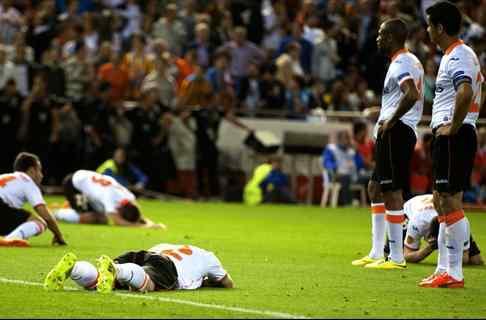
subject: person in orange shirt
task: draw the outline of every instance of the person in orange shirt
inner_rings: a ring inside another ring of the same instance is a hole
[[[100,66],[97,73],[99,80],[104,81],[110,83],[111,89],[110,95],[112,102],[117,102],[126,98],[126,94],[129,88],[129,74],[127,70],[123,67],[122,60],[122,55],[118,53],[113,53],[112,56],[111,61]]]
[[[189,48],[185,53],[183,58],[177,58],[175,61],[175,65],[177,66],[178,72],[176,78],[177,94],[179,95],[180,90],[183,82],[188,76],[194,73],[197,59],[197,52],[195,48]]]

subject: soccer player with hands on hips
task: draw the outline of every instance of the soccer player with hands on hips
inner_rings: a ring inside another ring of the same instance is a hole
[[[462,267],[462,262],[465,236],[468,232],[467,223],[464,215],[462,199],[464,190],[468,189],[477,146],[477,140],[475,124],[478,118],[481,95],[481,87],[484,79],[481,73],[478,57],[471,48],[458,38],[462,23],[462,15],[459,9],[452,3],[445,1],[440,1],[426,9],[427,21],[428,26],[427,31],[432,42],[442,50],[443,54],[437,74],[435,96],[433,101],[431,126],[434,137],[432,145],[434,203],[439,216],[439,242],[445,241],[446,246],[439,247],[437,268],[433,274],[420,282],[419,286],[429,288],[464,288],[464,279]]]
[[[377,269],[406,269],[406,264],[403,253],[403,244],[402,225],[405,220],[403,209],[403,190],[409,190],[410,170],[410,163],[416,141],[416,135],[417,125],[422,115],[423,105],[423,85],[424,71],[422,65],[415,55],[410,52],[404,47],[409,33],[406,25],[401,19],[391,19],[382,23],[378,32],[377,42],[378,48],[390,57],[390,64],[385,78],[379,117],[375,128],[374,135],[376,142],[375,153],[376,165],[371,179],[368,185],[368,189],[372,203],[372,248],[368,255],[352,262],[353,265]],[[386,231],[388,231],[388,238],[390,249],[390,255],[385,259],[383,252]]]
[[[43,198],[40,187],[43,178],[42,165],[38,157],[33,154],[23,152],[18,154],[14,162],[14,172],[0,175],[0,236],[4,236],[0,241],[0,246],[7,246],[26,247],[30,246],[27,239],[39,235],[45,231],[46,227],[53,233],[54,237],[52,241],[53,245],[65,245],[66,243],[55,219],[49,211]],[[38,216],[33,216],[31,212],[23,209],[25,203],[31,204]]]
[[[213,253],[192,245],[179,245],[162,243],[147,250],[127,252],[112,260],[109,256],[103,255],[97,259],[96,267],[88,261],[79,261],[74,253],[66,253],[48,274],[44,281],[44,289],[49,290],[60,290],[64,288],[65,281],[69,278],[85,289],[96,290],[101,293],[108,293],[115,289],[125,289],[143,292],[180,289],[185,290],[191,290],[204,287],[234,288],[234,282],[219,260]]]
[[[69,203],[70,207],[66,208],[57,209],[54,213],[58,220],[71,223],[92,224],[109,224],[109,217],[115,225],[137,227],[161,229],[166,229],[166,225],[159,223],[155,223],[141,214],[135,195],[110,176],[100,174],[96,172],[87,170],[78,170],[64,179],[63,186],[65,196]]]

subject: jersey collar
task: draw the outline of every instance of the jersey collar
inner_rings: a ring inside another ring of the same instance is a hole
[[[451,44],[449,46],[445,51],[445,55],[447,55],[456,47],[464,43],[462,40],[458,39]]]
[[[408,49],[404,48],[402,48],[398,50],[393,53],[390,57],[391,61],[393,62],[400,54],[408,52]]]

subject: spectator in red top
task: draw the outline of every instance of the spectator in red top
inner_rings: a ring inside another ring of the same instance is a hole
[[[368,128],[366,122],[358,121],[353,124],[353,136],[356,148],[359,153],[363,159],[364,165],[366,171],[371,171],[374,167],[375,163],[373,157],[374,147],[374,143],[372,139],[370,139],[368,132]]]
[[[111,61],[100,66],[98,70],[98,79],[109,83],[111,88],[110,96],[112,102],[116,102],[120,101],[124,99],[128,91],[129,87],[129,74],[127,70],[123,67],[123,56],[119,53],[113,52]]]
[[[434,136],[430,133],[426,133],[422,135],[422,140],[418,143],[416,145],[411,161],[411,174],[410,181],[411,193],[414,195],[429,193],[431,192],[432,182],[432,168],[431,147],[431,143]]]

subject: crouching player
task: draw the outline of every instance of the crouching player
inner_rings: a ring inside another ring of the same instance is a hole
[[[408,219],[404,242],[404,255],[407,262],[419,262],[423,260],[440,246],[446,246],[444,239],[438,239],[439,229],[438,214],[434,206],[433,199],[433,195],[429,194],[414,197],[404,204],[404,212]],[[480,251],[470,232],[469,222],[466,217],[466,232],[463,241],[464,245],[463,258],[463,264],[480,265],[484,264]],[[444,272],[446,268],[445,264],[438,267],[438,272]],[[423,238],[426,242],[425,246],[420,245]],[[389,249],[385,246],[385,252]]]
[[[230,276],[225,270],[218,259],[213,253],[197,247],[188,245],[160,244],[146,251],[128,252],[118,257],[113,260],[105,255],[98,258],[96,267],[87,261],[78,261],[74,253],[67,253],[48,274],[44,281],[44,288],[48,290],[59,290],[63,288],[65,280],[69,277],[79,285],[87,289],[95,289],[102,293],[108,293],[115,289],[126,289],[142,292],[179,289],[190,290],[206,286],[228,288],[233,288],[234,284]]]
[[[85,170],[79,170],[72,174],[68,175],[64,180],[63,184],[64,194],[69,203],[70,208],[57,209],[54,213],[58,220],[72,223],[93,224],[108,224],[110,218],[115,225],[166,229],[165,225],[161,224],[156,224],[141,215],[136,199],[135,195],[126,188],[117,182],[114,178],[91,171]]]
[[[46,227],[54,234],[53,244],[65,245],[66,244],[55,219],[50,213],[43,198],[41,191],[39,187],[43,178],[42,167],[38,157],[33,154],[23,152],[18,155],[15,160],[13,173],[0,175],[0,236],[6,236],[0,239],[0,246],[9,246],[26,247],[30,246],[26,240],[45,231]],[[23,209],[24,203],[29,203],[40,217],[35,217],[28,211]]]

